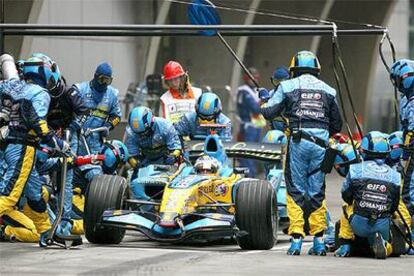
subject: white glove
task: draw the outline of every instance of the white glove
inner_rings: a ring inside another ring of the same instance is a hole
[[[0,128],[0,141],[5,141],[8,135],[9,131],[9,129],[7,125]]]
[[[61,139],[59,139],[55,137],[51,138],[53,139],[54,145],[53,149],[66,155],[69,155],[71,153],[71,149],[69,143]]]

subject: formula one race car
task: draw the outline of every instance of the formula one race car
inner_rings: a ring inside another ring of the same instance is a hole
[[[173,243],[190,239],[201,240],[212,240],[234,236],[242,249],[271,249],[277,240],[278,224],[277,199],[275,189],[268,181],[245,178],[246,168],[234,168],[228,158],[248,158],[270,162],[280,162],[281,149],[279,145],[246,143],[222,143],[217,135],[213,134],[207,137],[204,142],[190,142],[187,146],[188,161],[174,169],[170,166],[160,165],[151,165],[139,170],[138,178],[147,197],[146,199],[131,198],[126,178],[107,175],[96,177],[91,183],[86,197],[84,221],[86,238],[93,243],[117,244],[122,241],[126,229],[139,231],[152,240]],[[210,159],[217,160],[221,166],[216,170],[203,170],[203,168],[211,168]],[[193,166],[191,160],[198,160]]]

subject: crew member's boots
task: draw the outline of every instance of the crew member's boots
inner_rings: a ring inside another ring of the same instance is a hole
[[[292,237],[290,241],[291,243],[290,247],[287,252],[288,255],[300,255],[301,251],[302,244],[303,240],[301,237],[297,238]]]
[[[308,252],[309,255],[326,256],[326,252],[325,243],[323,237],[317,237],[315,236],[313,240],[313,245]]]

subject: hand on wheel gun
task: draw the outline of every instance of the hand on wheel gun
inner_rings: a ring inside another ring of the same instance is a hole
[[[53,151],[65,156],[66,157],[73,157],[74,155],[70,147],[69,143],[61,139],[56,136],[51,137],[46,143],[47,146]]]
[[[102,127],[94,128],[87,128],[86,130],[82,131],[82,134],[86,137],[90,136],[93,133],[97,133],[97,132],[101,133],[102,138],[103,137],[107,137],[109,134],[109,127],[103,126]]]
[[[181,156],[181,150],[177,150],[179,149],[173,151],[166,157],[165,162],[166,165],[172,165],[179,161]]]

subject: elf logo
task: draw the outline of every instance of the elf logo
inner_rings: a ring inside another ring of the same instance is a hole
[[[311,99],[316,100],[320,100],[321,98],[321,94],[319,93],[302,93],[301,96],[302,99],[306,99],[311,100]]]
[[[383,193],[387,191],[387,187],[385,185],[379,184],[368,184],[367,187],[368,190],[374,191],[378,191],[383,192]]]

